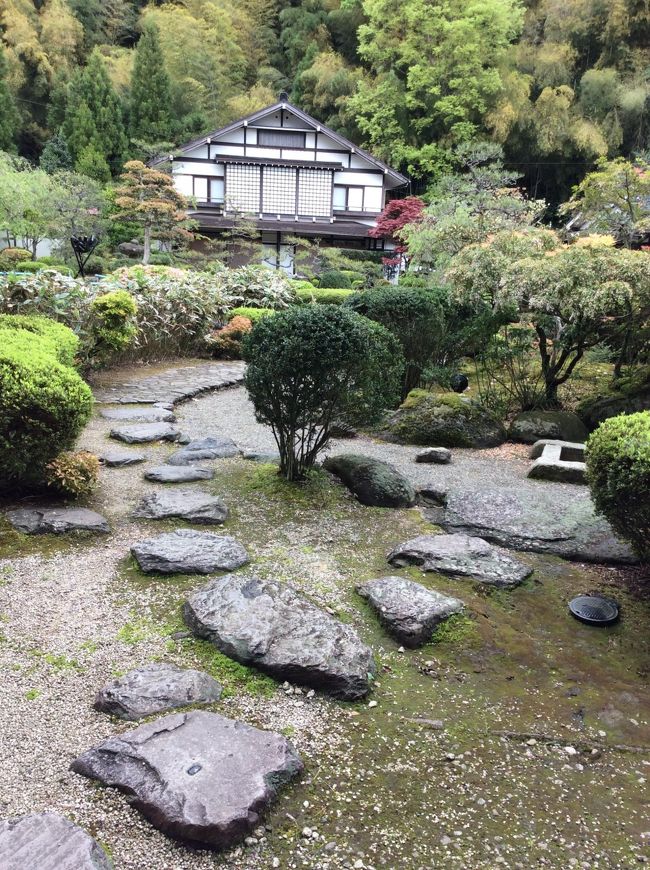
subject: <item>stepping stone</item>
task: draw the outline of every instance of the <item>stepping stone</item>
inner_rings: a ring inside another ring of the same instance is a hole
[[[399,545],[388,556],[389,563],[397,567],[417,565],[424,571],[430,571],[457,577],[469,577],[488,585],[505,588],[515,587],[532,574],[533,569],[518,561],[503,549],[490,544],[481,538],[468,536],[463,534],[452,535],[423,535]]]
[[[212,436],[199,440],[192,441],[182,448],[174,453],[167,459],[167,463],[173,465],[187,465],[193,462],[210,459],[227,458],[240,455],[240,451],[233,440],[224,436]]]
[[[462,601],[425,587],[408,579],[396,576],[387,576],[358,585],[357,592],[370,603],[389,632],[395,636],[404,646],[415,648],[428,642],[437,626],[451,615],[461,612],[464,606]]]
[[[141,407],[131,408],[114,408],[104,409],[100,411],[101,417],[107,420],[114,421],[161,422],[167,422],[172,423],[176,421],[175,414],[168,410],[158,407]]]
[[[23,816],[13,819],[0,821],[0,867],[4,870],[113,870],[113,863],[100,845],[81,828],[53,812]]]
[[[323,690],[332,696],[345,700],[354,700],[366,695],[370,688],[369,680],[376,670],[371,649],[363,643],[352,627],[339,621],[311,603],[290,586],[276,581],[265,581],[254,576],[229,575],[212,581],[191,595],[184,607],[184,619],[197,636],[211,641],[222,653],[246,665],[252,665],[275,678]]]
[[[280,461],[280,456],[278,452],[264,452],[251,449],[247,449],[242,451],[242,458],[247,460],[261,463],[278,464]]]
[[[219,570],[235,570],[248,562],[248,556],[243,546],[232,537],[188,529],[180,529],[170,533],[165,533],[138,543],[131,548],[131,553],[144,573],[180,574],[207,574]]]
[[[446,464],[451,463],[452,455],[449,449],[442,447],[432,447],[419,452],[416,456],[415,461],[418,463]]]
[[[218,701],[222,692],[222,686],[207,673],[190,669],[183,669],[167,664],[152,664],[130,672],[102,688],[96,696],[94,706],[96,710],[127,720],[136,720],[150,715],[193,704],[203,704]]]
[[[339,454],[327,458],[323,463],[323,468],[340,478],[344,485],[350,489],[363,505],[396,508],[411,507],[415,503],[416,493],[409,480],[402,475],[395,466],[381,460],[359,454]]]
[[[192,482],[192,481],[213,479],[214,475],[214,470],[192,466],[177,466],[163,465],[147,470],[144,474],[145,479],[156,482],[167,483]]]
[[[104,452],[99,458],[101,463],[107,467],[123,467],[141,463],[147,459],[146,454],[128,450],[111,449]]]
[[[169,423],[144,423],[112,429],[110,433],[111,438],[122,441],[126,443],[143,443],[166,440],[167,441],[174,441],[178,438],[180,431]]]
[[[111,737],[83,754],[72,763],[71,770],[84,776],[118,788],[129,795],[132,803],[155,828],[170,836],[214,848],[226,849],[240,842],[259,825],[280,789],[302,771],[303,764],[293,747],[283,735],[264,730],[206,711],[191,711],[167,715],[128,732]]]
[[[26,508],[7,512],[6,516],[14,529],[25,534],[63,534],[75,531],[86,531],[98,533],[110,533],[110,528],[105,518],[94,511],[84,508],[36,508],[30,509]]]
[[[585,443],[544,440],[535,442],[531,450],[531,457],[535,459],[528,473],[528,478],[579,484],[586,484]]]
[[[134,518],[157,519],[178,518],[199,524],[210,525],[219,525],[223,523],[228,515],[227,507],[220,498],[197,490],[185,490],[174,489],[155,492],[146,496],[141,500],[133,514]]]

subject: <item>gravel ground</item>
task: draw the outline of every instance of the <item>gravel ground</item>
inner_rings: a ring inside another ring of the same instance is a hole
[[[236,685],[215,710],[288,734],[307,763],[305,778],[281,798],[258,845],[222,855],[188,849],[153,830],[116,790],[97,787],[67,769],[78,753],[113,733],[132,727],[92,711],[93,694],[111,677],[155,659],[195,666],[205,664],[196,642],[170,639],[179,626],[177,608],[197,578],[143,579],[127,559],[130,544],[172,525],[131,520],[130,514],[139,496],[156,488],[142,479],[144,469],[165,460],[172,446],[146,446],[147,465],[101,471],[101,488],[87,505],[107,515],[114,532],[105,538],[25,541],[0,526],[6,557],[0,560],[0,735],[0,810],[5,817],[53,809],[82,825],[110,849],[117,870],[200,870],[225,865],[250,870],[271,868],[428,870],[432,867],[485,868],[628,868],[649,860],[650,828],[647,793],[650,753],[610,751],[609,744],[650,745],[650,712],[647,583],[636,574],[634,591],[625,592],[626,572],[570,565],[548,557],[526,556],[536,568],[535,579],[509,596],[435,577],[435,588],[462,596],[470,613],[438,644],[407,654],[382,633],[369,611],[353,594],[353,584],[386,571],[384,554],[395,543],[428,528],[417,511],[385,511],[360,507],[337,484],[326,482],[300,493],[279,485],[268,468],[238,459],[212,463],[216,480],[193,485],[224,495],[233,512],[226,528],[249,548],[256,571],[289,580],[357,627],[376,652],[381,666],[372,704],[340,704],[252,679]],[[528,486],[526,448],[509,446],[489,451],[455,451],[452,466],[415,465],[415,449],[359,438],[335,443],[332,450],[363,452],[394,462],[416,483]],[[193,437],[226,433],[247,449],[274,450],[271,434],[256,423],[242,387],[191,400],[178,408],[179,425]],[[624,599],[626,620],[610,633],[595,634],[556,613],[571,594],[607,585]],[[101,453],[111,423],[95,418],[82,437],[83,446]],[[547,744],[524,735],[543,734],[558,737]],[[413,568],[403,574],[422,579]]]

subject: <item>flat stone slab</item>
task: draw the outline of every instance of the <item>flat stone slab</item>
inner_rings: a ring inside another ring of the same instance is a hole
[[[244,362],[222,362],[200,363],[195,365],[169,368],[161,372],[111,386],[93,390],[97,403],[112,404],[132,404],[167,405],[172,407],[176,403],[185,401],[202,393],[241,383],[243,379],[245,368]]]
[[[463,602],[458,599],[427,588],[406,578],[395,576],[386,576],[357,585],[357,592],[366,599],[377,613],[381,622],[405,647],[414,648],[427,643],[438,625],[452,615],[461,612],[464,606]]]
[[[214,471],[210,469],[193,466],[182,466],[164,465],[148,469],[144,474],[145,479],[156,482],[167,483],[172,483],[189,482],[201,480],[208,480],[214,478]]]
[[[497,547],[478,537],[473,537],[463,534],[449,534],[445,535],[423,535],[399,545],[388,556],[389,563],[395,566],[417,565],[424,571],[431,571],[455,577],[468,577],[491,586],[511,588],[519,584],[532,574],[532,569],[514,558],[504,549]]]
[[[597,563],[634,564],[638,561],[628,545],[618,540],[608,522],[596,514],[588,490],[576,487],[562,488],[540,484],[517,488],[478,488],[448,492],[446,508],[424,511],[429,519],[442,525],[447,531],[480,536],[490,541],[515,550],[554,554],[572,560]]]
[[[415,459],[416,463],[441,464],[447,464],[451,462],[452,458],[452,453],[448,448],[442,447],[432,447],[421,451],[416,455]]]
[[[147,458],[145,454],[139,452],[128,450],[113,449],[105,451],[99,458],[101,463],[107,467],[124,467],[144,462]]]
[[[251,461],[270,464],[278,464],[280,461],[280,454],[277,452],[265,452],[252,449],[246,449],[242,451],[242,458]]]
[[[0,867],[4,870],[113,870],[113,864],[100,844],[81,828],[59,815],[52,812],[23,816],[13,819],[0,821]]]
[[[127,443],[145,443],[159,441],[176,441],[181,432],[171,424],[159,422],[160,423],[147,423],[137,424],[115,428],[110,431],[110,437]]]
[[[579,484],[586,484],[585,444],[557,441],[537,441],[531,450],[531,456],[534,452],[536,457],[527,475],[530,479],[536,479]]]
[[[127,720],[137,720],[141,718],[191,704],[203,704],[218,701],[222,692],[222,686],[208,674],[197,670],[179,668],[169,664],[150,664],[145,667],[134,670],[103,687],[97,694],[94,705],[96,710]]]
[[[327,457],[323,464],[323,468],[340,478],[344,485],[351,490],[363,505],[396,508],[410,507],[415,503],[416,493],[409,480],[392,464],[362,454],[339,454]]]
[[[258,825],[280,789],[303,770],[302,761],[288,740],[280,734],[262,730],[208,711],[192,711],[168,715],[123,734],[113,736],[84,753],[71,764],[74,772],[118,788],[131,796],[131,802],[155,828],[170,836],[216,848],[228,848],[243,840]]]
[[[221,499],[208,493],[193,489],[173,489],[158,491],[148,494],[140,501],[133,514],[134,518],[157,519],[179,518],[199,524],[210,525],[222,525],[228,515],[228,509]]]
[[[131,552],[142,571],[148,573],[175,574],[206,574],[221,570],[232,571],[249,562],[248,556],[243,546],[232,537],[189,529],[180,529],[170,533],[165,533],[138,543],[131,548]]]
[[[584,461],[585,444],[582,442],[570,442],[553,439],[540,439],[531,446],[529,453],[529,457],[534,460],[540,457],[547,446],[558,446],[568,448],[581,454]]]
[[[101,410],[100,414],[102,418],[111,421],[155,422],[167,422],[172,423],[176,421],[176,417],[172,411],[158,407],[139,406],[131,408],[110,408]]]
[[[188,465],[194,462],[214,459],[234,457],[240,455],[240,450],[232,439],[225,436],[210,436],[203,439],[192,441],[174,453],[166,460],[168,464],[181,466]]]
[[[321,689],[337,698],[352,700],[363,697],[369,692],[371,675],[376,671],[372,651],[361,640],[353,628],[337,620],[310,602],[290,586],[276,581],[265,581],[257,577],[232,574],[212,581],[191,595],[184,607],[184,619],[197,636],[209,640],[224,654],[241,663],[254,666],[277,679]]]
[[[110,533],[110,528],[106,519],[94,511],[84,508],[26,508],[7,512],[6,516],[14,529],[25,534],[64,534],[77,531],[84,531],[96,533]]]

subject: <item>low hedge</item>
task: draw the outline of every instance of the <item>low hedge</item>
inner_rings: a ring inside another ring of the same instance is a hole
[[[274,309],[262,308],[256,308],[241,306],[233,309],[229,315],[231,319],[237,317],[243,317],[248,319],[254,324],[265,317],[276,313]]]
[[[614,417],[604,421],[588,440],[586,448],[587,478],[590,486],[592,498],[598,512],[604,515],[621,538],[628,541],[642,561],[650,562],[650,412],[644,412]]]
[[[353,292],[351,289],[335,288],[314,288],[297,289],[296,295],[299,302],[305,304],[314,303],[339,305],[344,303],[347,298],[351,296]]]
[[[90,417],[92,408],[92,395],[90,389],[73,368],[60,362],[62,342],[33,330],[3,326],[0,330],[0,469],[0,487],[13,489],[22,485],[42,485],[47,477],[46,466],[59,454],[73,445],[77,436]],[[73,344],[74,335],[67,336],[68,358]]]
[[[75,359],[79,351],[80,342],[78,338],[68,327],[49,318],[37,315],[16,315],[0,314],[0,331],[13,330],[23,330],[37,335],[51,344],[54,354],[59,362],[68,366],[74,366]]]

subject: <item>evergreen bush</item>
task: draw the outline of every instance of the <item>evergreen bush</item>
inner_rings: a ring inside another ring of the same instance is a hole
[[[650,561],[650,411],[624,415],[605,420],[589,438],[586,448],[587,477],[597,511],[605,516],[619,536],[630,543],[633,549],[644,562]]]
[[[105,362],[126,350],[133,342],[137,333],[137,327],[134,321],[137,313],[137,305],[131,295],[125,290],[115,290],[103,294],[94,298],[91,304],[91,318],[94,343],[92,354],[100,361]]]
[[[78,338],[69,328],[62,324],[43,316],[33,315],[14,315],[0,314],[0,332],[11,330],[19,330],[34,334],[45,340],[39,343],[43,346],[48,345],[58,361],[64,365],[74,366],[76,357],[79,351],[80,342]]]
[[[351,289],[351,281],[349,275],[340,270],[331,269],[324,271],[318,276],[319,282],[319,287],[330,288],[347,289]]]
[[[301,303],[308,303],[330,304],[339,305],[344,303],[353,293],[352,289],[334,288],[327,287],[323,288],[310,287],[303,289],[298,289],[296,293],[297,300]]]

